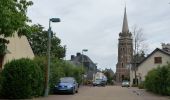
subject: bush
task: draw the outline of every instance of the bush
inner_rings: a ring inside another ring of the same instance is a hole
[[[132,84],[132,87],[138,87],[138,85],[136,84]]]
[[[66,61],[59,59],[52,59],[51,61],[50,72],[49,87],[50,87],[49,90],[51,94],[54,87],[61,77],[73,77],[78,81],[76,82],[81,83],[82,79],[82,71],[81,67],[77,66],[74,65]],[[44,87],[45,79],[45,69],[47,65],[47,59],[44,57],[35,57],[34,60],[35,63],[38,64],[39,67],[41,68],[43,77],[43,85]],[[45,90],[44,88],[43,90]],[[44,94],[44,91],[43,92]]]
[[[138,86],[139,89],[144,89],[144,82],[141,82]]]
[[[18,60],[13,60],[5,65],[3,70],[2,71],[2,83],[1,94],[3,98],[14,99],[24,99],[31,98],[37,96],[42,95],[43,87],[42,83],[43,83],[42,71],[41,70],[39,66],[31,60],[23,58]]]
[[[163,95],[170,95],[170,64],[167,64],[169,65],[159,67],[155,69],[154,69],[149,72],[148,73],[145,79],[145,83],[144,83],[147,90],[151,91],[155,93],[157,93]]]
[[[74,77],[80,85],[81,81],[82,81],[82,71],[81,67],[77,66],[74,65],[66,61],[58,59],[53,59],[50,67],[50,83],[49,81],[50,85],[50,92],[51,94],[54,87],[61,77]]]

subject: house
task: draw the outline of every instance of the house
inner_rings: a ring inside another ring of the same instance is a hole
[[[86,78],[89,80],[93,80],[94,75],[97,71],[97,67],[95,63],[93,63],[93,62],[88,56],[84,55],[80,54],[82,53],[77,53],[76,57],[75,55],[71,55],[71,59],[70,62],[78,66],[83,66],[86,71],[85,74],[86,74]]]
[[[2,70],[4,65],[8,62],[14,59],[27,58],[33,59],[34,58],[34,54],[30,45],[28,41],[26,36],[22,36],[20,37],[16,34],[15,33],[13,37],[9,37],[5,39],[9,40],[9,43],[7,45],[7,50],[6,54],[0,56],[0,70]]]
[[[146,79],[145,78],[145,77],[149,71],[160,66],[166,65],[169,61],[170,63],[170,52],[169,52],[163,48],[161,49],[157,48],[144,59],[139,63],[136,69],[136,73],[137,83],[139,84]],[[131,70],[130,78],[131,82],[132,85],[133,83],[134,78],[135,80],[135,71]]]

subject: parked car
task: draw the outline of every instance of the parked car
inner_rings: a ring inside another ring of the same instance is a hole
[[[130,85],[129,81],[125,80],[123,81],[122,82],[122,87],[129,87]]]
[[[97,80],[93,81],[93,86],[105,86],[106,85],[106,81],[105,81],[101,79],[95,79]]]
[[[75,79],[72,77],[62,77],[64,78],[60,78],[60,80],[55,86],[53,90],[54,93],[69,93],[74,94],[78,92],[78,86],[79,86]]]

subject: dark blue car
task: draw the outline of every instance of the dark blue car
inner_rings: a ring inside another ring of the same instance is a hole
[[[78,92],[78,84],[74,78],[72,77],[63,77],[62,79],[61,77],[59,83],[56,84],[53,91],[55,93],[69,93],[74,94]]]

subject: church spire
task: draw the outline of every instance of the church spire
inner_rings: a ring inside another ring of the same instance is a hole
[[[122,33],[126,33],[129,32],[128,24],[126,11],[126,6],[125,9],[123,22]]]

